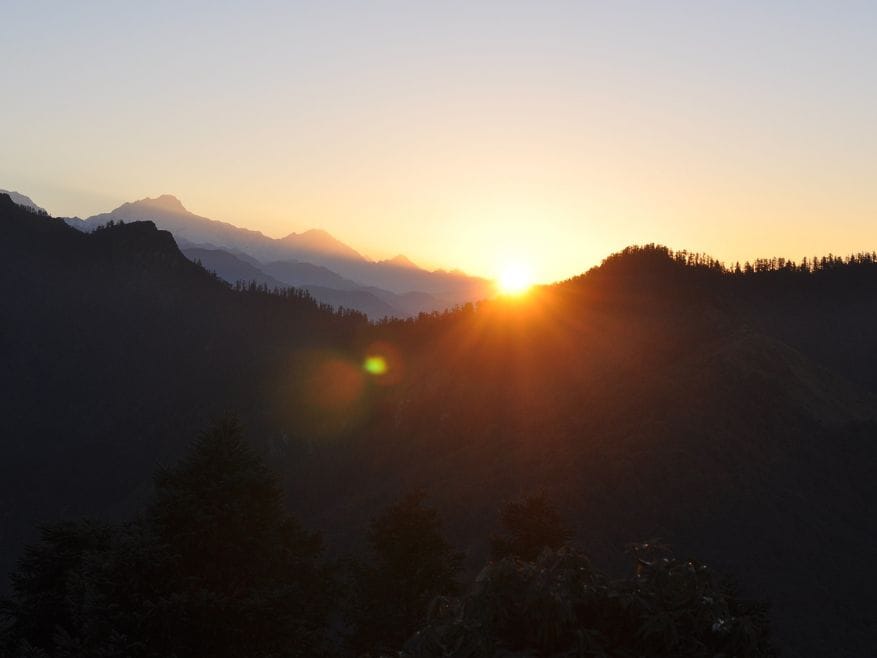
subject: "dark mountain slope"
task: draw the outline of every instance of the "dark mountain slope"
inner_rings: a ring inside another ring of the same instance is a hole
[[[39,206],[29,197],[23,194],[17,192],[0,189],[0,194],[7,194],[13,202],[19,205],[30,209],[40,214],[48,215],[47,211],[43,207]]]
[[[389,317],[398,317],[406,315],[391,304],[387,303],[375,295],[363,289],[347,290],[340,290],[314,285],[305,285],[301,287],[315,298],[335,308],[342,308],[353,309],[366,315],[373,320]]]
[[[485,557],[484,533],[504,500],[541,489],[563,504],[585,546],[601,561],[611,560],[629,540],[659,537],[685,553],[701,556],[737,578],[750,595],[773,600],[778,634],[789,655],[865,655],[877,641],[877,599],[863,571],[877,539],[877,525],[871,512],[877,502],[876,393],[855,376],[876,366],[868,340],[837,352],[826,346],[811,352],[806,345],[832,343],[834,331],[848,332],[877,311],[868,285],[854,298],[842,293],[848,282],[819,272],[803,275],[802,309],[824,294],[835,300],[832,323],[814,322],[796,345],[782,338],[795,319],[750,279],[728,275],[712,268],[682,265],[661,252],[631,252],[569,283],[542,291],[522,305],[493,303],[426,322],[387,324],[382,337],[392,344],[404,374],[382,402],[387,410],[367,433],[344,444],[290,459],[299,511],[330,530],[350,526],[397,492],[423,486],[449,515],[459,544],[467,546],[474,565]],[[308,475],[328,471],[341,474],[330,483]],[[858,274],[877,284],[877,269],[873,265]],[[847,351],[861,359],[856,368],[847,367]],[[336,501],[316,511],[313,501]]]
[[[171,235],[148,223],[117,225],[84,235],[58,220],[38,217],[0,197],[0,352],[4,366],[0,414],[3,420],[0,468],[0,567],[5,573],[38,522],[89,514],[112,515],[130,511],[148,488],[157,463],[173,460],[187,442],[212,416],[238,409],[253,427],[261,426],[259,394],[281,361],[287,373],[296,373],[312,350],[344,353],[364,323],[362,316],[333,314],[302,293],[274,296],[255,291],[236,291],[181,255]]]
[[[458,546],[467,550],[472,566],[485,558],[484,538],[505,499],[541,489],[561,504],[585,547],[604,564],[627,542],[660,536],[682,554],[698,555],[738,578],[748,595],[773,600],[779,637],[788,655],[866,655],[877,643],[877,604],[867,573],[875,542],[875,433],[874,340],[868,330],[877,318],[877,267],[864,261],[805,272],[766,271],[732,276],[710,263],[681,261],[658,248],[628,250],[573,281],[536,291],[522,302],[492,302],[453,313],[365,326],[360,317],[332,315],[307,298],[232,290],[180,255],[170,236],[148,224],[119,225],[86,236],[0,199],[0,337],[9,393],[0,400],[4,442],[0,496],[6,566],[35,521],[91,513],[111,515],[136,505],[157,460],[169,460],[210,414],[230,408],[241,412],[261,448],[285,478],[295,512],[323,531],[335,553],[353,550],[369,518],[400,492],[423,487],[440,508]],[[389,373],[371,378],[359,368],[365,355],[384,355]]]

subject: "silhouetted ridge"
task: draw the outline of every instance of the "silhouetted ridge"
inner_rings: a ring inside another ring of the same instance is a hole
[[[674,252],[666,247],[652,244],[641,246],[631,246],[618,253],[608,256],[600,265],[577,277],[571,279],[572,282],[585,283],[615,281],[630,285],[640,286],[645,289],[656,288],[669,288],[686,282],[714,280],[725,271],[723,265],[718,261],[704,255],[685,252]]]
[[[811,303],[817,298],[834,304],[840,299],[877,298],[877,253],[865,252],[839,257],[831,255],[797,261],[781,258],[763,259],[729,266],[705,254],[671,250],[663,245],[631,246],[608,257],[598,266],[559,285],[557,291],[577,295],[583,300],[605,300],[612,304],[652,306],[657,304],[682,305],[689,311],[702,311],[705,304],[713,308],[737,312],[741,303],[762,305],[775,302],[786,308],[797,303]]]
[[[29,197],[23,194],[13,191],[4,190],[0,189],[0,194],[6,194],[11,198],[13,202],[37,214],[47,216],[48,212],[43,208],[39,206]]]
[[[831,254],[804,259],[800,262],[785,258],[760,258],[753,261],[729,265],[706,254],[683,250],[675,251],[663,245],[648,244],[630,246],[605,258],[601,264],[568,281],[582,281],[598,272],[622,277],[667,276],[681,271],[744,276],[762,274],[787,275],[826,272],[859,267],[867,268],[877,264],[877,252],[857,252],[843,257]]]
[[[67,229],[73,230],[61,220],[54,219],[43,213],[35,212],[31,209],[17,203],[6,193],[0,193],[0,231],[23,231],[48,232],[53,231],[63,233]]]
[[[260,403],[266,409],[266,387],[279,392],[283,378],[302,378],[310,351],[343,352],[366,321],[360,313],[337,313],[313,300],[307,293],[293,290],[275,294],[258,285],[231,287],[182,255],[170,233],[156,229],[152,222],[114,223],[91,233],[80,232],[59,220],[32,214],[0,194],[0,355],[10,386],[0,398],[0,414],[7,419],[0,463],[1,573],[8,573],[12,548],[31,535],[34,524],[63,517],[132,509],[138,504],[154,463],[179,454],[179,433],[202,425],[211,417],[230,409],[243,408],[250,416]],[[288,409],[305,414],[288,397],[281,401]],[[346,414],[338,413],[338,423],[349,422]]]
[[[137,222],[110,224],[101,227],[92,234],[94,242],[103,247],[123,249],[128,250],[133,253],[150,254],[171,258],[178,257],[185,259],[170,232],[159,230],[153,221],[137,221]]]
[[[549,287],[547,294],[570,298],[567,303],[582,304],[605,304],[614,307],[666,315],[672,308],[687,315],[702,313],[705,306],[719,305],[723,290],[720,284],[722,269],[716,261],[703,256],[689,259],[687,253],[674,254],[669,248],[656,245],[630,247],[608,257],[598,266],[553,288]]]
[[[779,638],[792,655],[865,656],[877,643],[875,600],[861,578],[875,546],[877,394],[877,269],[874,254],[808,260],[807,266],[776,258],[725,268],[710,258],[655,246],[632,247],[569,282],[537,288],[525,298],[466,305],[455,311],[369,325],[359,313],[332,313],[299,291],[274,294],[256,283],[232,288],[181,256],[171,238],[147,223],[113,225],[88,236],[0,200],[0,355],[10,386],[0,400],[6,443],[0,466],[0,518],[3,535],[2,572],[38,523],[91,514],[128,519],[148,494],[153,464],[174,461],[184,440],[226,409],[237,410],[251,429],[255,445],[283,478],[290,508],[307,525],[324,531],[330,551],[353,543],[367,519],[406,490],[425,489],[446,523],[449,544],[466,551],[471,569],[487,560],[489,527],[501,503],[538,490],[556,503],[594,559],[609,564],[629,541],[656,536],[748,584],[749,594],[774,603]],[[377,356],[385,359],[383,375],[362,367]],[[391,586],[380,583],[374,592],[398,600]],[[404,552],[399,565],[417,567]]]

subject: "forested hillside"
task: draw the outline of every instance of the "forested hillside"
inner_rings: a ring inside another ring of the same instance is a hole
[[[871,510],[877,500],[875,434],[874,340],[870,329],[877,318],[877,267],[872,256],[820,261],[816,269],[759,266],[759,271],[726,272],[717,264],[685,253],[674,258],[662,248],[642,248],[617,255],[584,276],[535,293],[527,301],[489,304],[441,317],[380,327],[404,368],[403,382],[387,391],[389,413],[365,434],[289,458],[289,469],[299,473],[293,500],[302,500],[301,514],[338,495],[339,486],[308,475],[342,468],[341,529],[353,524],[369,501],[361,493],[425,486],[452,514],[451,528],[462,545],[491,517],[498,503],[526,491],[543,490],[560,502],[575,521],[578,537],[598,559],[610,560],[630,538],[658,537],[722,567],[771,600],[778,631],[789,650],[804,655],[859,653],[874,645],[875,594],[858,566],[869,562],[877,530]],[[471,555],[485,556],[484,543],[469,546]]]
[[[303,294],[272,295],[256,287],[233,289],[182,256],[170,235],[147,223],[117,225],[84,235],[55,220],[28,213],[0,195],[0,337],[8,392],[0,402],[4,428],[0,512],[4,541],[1,567],[8,571],[38,522],[81,517],[129,517],[149,499],[153,468],[176,460],[191,437],[224,411],[238,412],[257,450],[281,478],[290,511],[308,527],[322,531],[328,556],[363,550],[368,520],[404,493],[421,489],[445,519],[449,543],[466,554],[464,565],[471,573],[489,558],[488,529],[495,528],[498,509],[510,500],[541,491],[556,501],[577,542],[599,563],[620,571],[624,545],[658,537],[681,557],[695,556],[733,576],[747,596],[769,601],[778,643],[790,655],[866,655],[877,642],[877,594],[867,574],[877,536],[872,510],[877,503],[877,417],[877,264],[873,255],[820,259],[799,265],[776,260],[726,269],[708,258],[649,247],[631,248],[575,279],[534,291],[519,299],[502,299],[409,320],[369,324],[361,315],[332,313]]]
[[[159,231],[150,223],[119,224],[84,235],[61,222],[31,214],[0,195],[0,347],[3,357],[4,394],[0,399],[3,422],[3,458],[0,462],[0,528],[3,537],[0,569],[8,572],[25,539],[35,536],[34,523],[95,513],[121,516],[137,506],[150,490],[150,476],[157,464],[176,459],[187,439],[219,414],[240,409],[252,425],[266,415],[265,388],[279,364],[295,377],[307,355],[350,345],[366,321],[358,314],[339,315],[318,305],[304,293],[270,294],[255,287],[236,291],[181,255],[170,233]]]

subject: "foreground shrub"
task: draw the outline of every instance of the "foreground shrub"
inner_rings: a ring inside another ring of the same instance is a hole
[[[669,556],[653,555],[652,548],[645,545],[635,548],[636,570],[631,577],[613,581],[596,571],[586,556],[572,548],[546,549],[534,563],[509,557],[490,564],[481,572],[470,592],[460,599],[440,598],[434,601],[427,624],[406,643],[402,655],[406,658],[487,658],[511,652],[523,656],[602,656],[699,657],[734,656],[750,658],[775,655],[768,641],[767,617],[762,607],[741,602],[710,568],[699,562],[678,560]]]

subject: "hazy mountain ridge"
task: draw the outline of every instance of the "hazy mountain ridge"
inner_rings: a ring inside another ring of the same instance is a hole
[[[287,260],[288,261],[274,261],[261,265],[264,270],[289,285],[296,286],[317,285],[334,289],[339,291],[354,290],[363,287],[358,282],[342,277],[326,267],[304,262]]]
[[[343,278],[353,280],[360,287],[374,286],[398,294],[413,292],[424,292],[434,296],[442,308],[491,296],[494,292],[491,283],[481,278],[467,276],[457,271],[449,273],[442,271],[430,272],[419,268],[402,255],[387,261],[372,262],[325,231],[314,229],[300,233],[292,233],[281,239],[272,239],[257,231],[239,228],[231,224],[198,216],[188,211],[177,198],[169,194],[123,204],[111,212],[92,216],[85,220],[85,225],[92,228],[113,220],[131,221],[152,220],[160,227],[171,231],[181,244],[243,252],[264,264],[290,260],[309,263],[329,269]]]
[[[448,520],[454,542],[479,565],[486,549],[472,538],[483,537],[502,501],[531,490],[545,490],[575,523],[582,543],[599,560],[615,554],[628,542],[656,536],[733,574],[753,597],[772,599],[779,637],[789,655],[865,655],[877,642],[877,602],[864,577],[877,536],[872,511],[877,502],[875,401],[877,361],[871,329],[877,321],[877,265],[872,261],[829,264],[816,271],[778,270],[733,275],[712,267],[681,263],[659,247],[627,250],[572,281],[535,291],[524,304],[490,302],[447,314],[370,326],[355,317],[330,314],[309,300],[231,290],[183,257],[170,235],[147,223],[116,226],[88,236],[5,203],[0,196],[0,283],[3,356],[15,388],[0,403],[9,428],[0,481],[0,520],[18,546],[39,520],[136,508],[156,462],[170,460],[214,412],[240,410],[260,446],[285,479],[294,511],[336,545],[347,546],[369,516],[402,491],[424,487]],[[375,342],[386,345],[394,380],[360,380],[357,365]],[[339,381],[361,382],[361,394],[344,402],[330,396]]]
[[[246,283],[253,282],[266,286],[270,289],[286,287],[284,283],[267,274],[256,266],[224,250],[191,247],[181,249],[182,253],[191,260],[198,263],[224,280],[229,283],[242,282]]]
[[[326,268],[306,263],[286,261],[255,265],[229,252],[219,249],[185,248],[181,251],[187,258],[198,263],[227,282],[233,284],[248,284],[252,282],[266,287],[270,290],[292,287],[306,291],[317,300],[336,308],[352,309],[363,313],[373,320],[394,316],[401,317],[410,314],[392,304],[391,300],[396,296],[384,290],[389,299],[385,300],[351,281],[346,280]],[[276,279],[264,270],[277,275]]]
[[[325,231],[320,229],[311,229],[300,233],[291,233],[285,237],[279,239],[280,242],[291,247],[292,249],[324,255],[329,257],[347,259],[357,261],[366,261],[367,259],[358,252],[335,238]]]
[[[270,289],[292,287],[306,290],[316,299],[337,308],[351,309],[365,313],[372,321],[388,317],[408,317],[423,312],[440,311],[447,307],[446,303],[426,293],[409,293],[400,295],[374,287],[364,287],[356,282],[342,277],[325,267],[297,261],[278,261],[264,264],[239,252],[235,254],[224,250],[199,247],[185,247],[181,250],[188,258],[201,264],[227,282],[232,284],[254,282]]]
[[[0,194],[5,194],[9,196],[12,201],[16,204],[44,214],[48,214],[45,208],[38,205],[29,197],[18,192],[0,189]]]
[[[170,231],[178,238],[192,243],[219,248],[238,248],[261,260],[267,254],[272,253],[273,240],[257,231],[240,228],[228,223],[199,216],[189,212],[175,196],[166,194],[155,198],[147,198],[132,202],[127,202],[112,211],[92,216],[84,220],[89,227],[93,229],[110,221],[138,221],[149,220]]]
[[[401,254],[399,254],[392,258],[380,261],[378,261],[379,263],[399,267],[405,267],[413,269],[422,269],[407,257]]]

